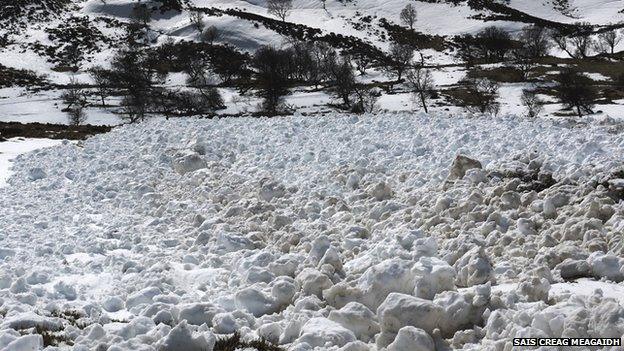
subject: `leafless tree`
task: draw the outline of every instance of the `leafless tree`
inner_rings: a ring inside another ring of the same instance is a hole
[[[543,27],[534,25],[532,26],[528,26],[522,29],[522,30],[516,38],[522,45],[523,56],[532,59],[537,59],[547,55],[552,45],[548,35],[548,31]]]
[[[410,29],[413,29],[414,23],[416,22],[417,16],[417,12],[413,6],[412,4],[409,4],[404,7],[400,13],[400,18],[403,23],[404,24],[410,27]]]
[[[111,72],[100,66],[97,66],[90,69],[89,73],[95,84],[97,92],[101,99],[102,106],[106,107],[106,99],[110,94],[112,89],[111,76]]]
[[[197,29],[199,33],[203,32],[205,26],[203,22],[203,14],[199,11],[192,11],[190,14],[190,21],[193,26]]]
[[[581,73],[572,69],[565,69],[557,76],[558,85],[554,87],[556,96],[559,98],[560,102],[567,106],[567,107],[576,111],[580,118],[585,113],[593,113],[593,107],[598,96],[591,79],[585,76]]]
[[[210,26],[203,31],[201,35],[201,40],[206,43],[208,43],[213,46],[214,41],[218,40],[220,36],[220,31],[214,26]]]
[[[87,96],[85,90],[79,86],[78,82],[72,76],[68,88],[60,97],[67,106],[64,110],[68,114],[69,123],[72,125],[79,125],[85,122],[86,116],[84,110],[87,105]]]
[[[537,117],[543,111],[544,105],[544,101],[533,91],[527,90],[523,90],[521,97],[521,101],[522,105],[526,108],[527,116],[533,118]]]
[[[133,6],[132,11],[130,15],[132,20],[136,23],[140,24],[144,27],[147,27],[149,22],[151,21],[151,12],[147,5],[140,2]]]
[[[428,108],[427,103],[435,89],[435,84],[432,73],[429,69],[424,68],[424,60],[423,58],[421,65],[407,72],[407,80],[415,99],[428,114]]]
[[[487,113],[493,115],[497,115],[500,109],[500,104],[498,101],[499,91],[500,85],[496,82],[485,79],[477,79],[473,80],[469,80],[467,86],[468,94],[464,102],[466,109],[471,112],[476,113]]]
[[[614,30],[610,30],[599,34],[598,37],[597,48],[599,52],[614,54],[616,46],[621,42],[623,38],[621,32],[615,29]]]
[[[289,14],[292,9],[292,0],[267,0],[267,7],[268,13],[276,16],[283,21],[287,18]]]
[[[354,98],[353,97],[354,103],[351,109],[351,112],[358,113],[374,113],[379,107],[377,102],[381,94],[380,90],[361,84],[354,86],[353,92]]]
[[[552,38],[557,47],[568,54],[570,57],[580,59],[587,58],[594,44],[594,40],[591,32],[592,28],[590,24],[586,23],[577,23],[578,31],[579,32],[569,37],[566,34],[559,31],[553,31]]]
[[[399,82],[402,80],[403,74],[409,67],[411,63],[413,56],[413,48],[408,45],[404,45],[396,43],[392,43],[390,49],[389,60],[385,69],[397,76],[397,81]]]

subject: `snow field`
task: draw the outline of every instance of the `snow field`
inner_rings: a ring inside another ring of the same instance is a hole
[[[553,120],[414,115],[405,113],[360,116],[337,115],[308,117],[151,120],[137,125],[127,125],[80,143],[39,150],[16,158],[9,187],[0,189],[0,350],[40,349],[43,341],[40,336],[19,334],[37,326],[73,340],[73,350],[211,350],[217,337],[238,331],[246,338],[263,337],[290,350],[433,350],[445,346],[468,350],[508,350],[514,336],[620,336],[624,334],[624,309],[611,293],[594,291],[595,287],[620,289],[624,280],[624,208],[615,198],[624,181],[613,175],[621,166],[624,138],[619,125],[609,121],[585,125]],[[564,280],[590,279],[579,288]],[[535,179],[512,175],[536,173]],[[79,316],[73,324],[66,312]]]

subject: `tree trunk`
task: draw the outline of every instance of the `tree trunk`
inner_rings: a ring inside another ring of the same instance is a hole
[[[421,103],[426,113],[428,113],[428,108],[427,108],[425,96],[423,92],[420,92]]]

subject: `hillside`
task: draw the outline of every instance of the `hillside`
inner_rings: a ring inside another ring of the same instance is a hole
[[[284,23],[267,12],[266,1],[162,1],[150,2],[149,45],[156,48],[167,42],[200,41],[200,33],[189,19],[193,12],[200,11],[204,27],[214,26],[220,32],[215,44],[228,45],[239,52],[251,54],[263,45],[281,46],[293,40],[324,43],[355,57],[363,56],[373,64],[367,74],[358,79],[383,86],[392,79],[384,77],[382,67],[377,67],[387,54],[391,43],[397,41],[414,46],[416,59],[422,53],[427,64],[432,66],[436,84],[443,90],[459,83],[462,78],[471,75],[458,56],[457,35],[476,34],[490,26],[496,26],[514,34],[530,24],[573,32],[580,22],[590,23],[596,33],[607,28],[617,28],[624,18],[623,7],[618,1],[599,0],[595,1],[517,1],[497,2],[480,0],[460,1],[411,1],[418,14],[413,30],[406,30],[399,18],[400,11],[408,2],[401,0],[327,0],[324,9],[321,0],[294,0],[292,10]],[[72,76],[80,82],[90,84],[89,69],[98,65],[107,65],[118,48],[124,45],[128,26],[135,0],[93,0],[73,2],[58,0],[24,0],[13,5],[6,5],[0,22],[4,28],[0,34],[6,44],[0,47],[0,70],[5,77],[0,94],[8,103],[0,103],[0,119],[5,120],[65,123],[66,117],[57,104],[64,87]],[[334,101],[328,94],[308,93],[294,89],[286,101],[301,111],[314,112]],[[519,95],[520,87],[517,78],[496,77],[503,84],[501,92],[502,113],[521,113]],[[222,83],[220,90],[226,101],[227,109],[219,113],[234,114],[250,110],[257,101],[253,95],[242,95]],[[399,89],[383,95],[379,102],[380,109],[403,110],[415,108],[408,89],[398,85]],[[618,65],[601,64],[591,68],[583,64],[580,69],[592,74],[596,84],[601,85],[602,78],[615,79],[622,70]],[[116,110],[89,107],[89,122],[94,123],[118,124],[120,119]],[[622,96],[604,92],[607,98],[599,104],[598,115],[615,117],[612,112]],[[36,87],[36,104],[23,109],[24,88]],[[536,75],[546,83],[553,79],[546,74],[556,71],[546,69],[554,64],[551,59],[536,69]],[[447,109],[457,104],[451,91],[435,104]],[[171,71],[166,84],[173,86],[183,84],[183,78]],[[550,54],[561,59],[564,66],[577,63],[567,63],[566,53],[553,47]],[[546,115],[557,115],[561,105],[547,103]],[[47,110],[46,118],[37,114],[40,110]],[[616,46],[616,52],[624,47],[624,42]],[[22,6],[29,11],[17,11]],[[19,80],[15,77],[30,74]]]

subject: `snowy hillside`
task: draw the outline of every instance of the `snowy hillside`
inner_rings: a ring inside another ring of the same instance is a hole
[[[18,157],[9,187],[0,189],[0,349],[7,350],[39,349],[43,339],[28,328],[47,334],[47,344],[78,350],[211,350],[215,340],[235,331],[250,339],[262,337],[289,350],[388,350],[501,349],[515,336],[567,336],[620,337],[624,331],[622,284],[624,279],[621,159],[624,141],[618,125],[578,126],[513,118],[496,119],[390,114],[375,116],[288,117],[279,119],[159,120],[123,127],[80,144],[67,144]],[[458,153],[474,159],[456,159]]]

